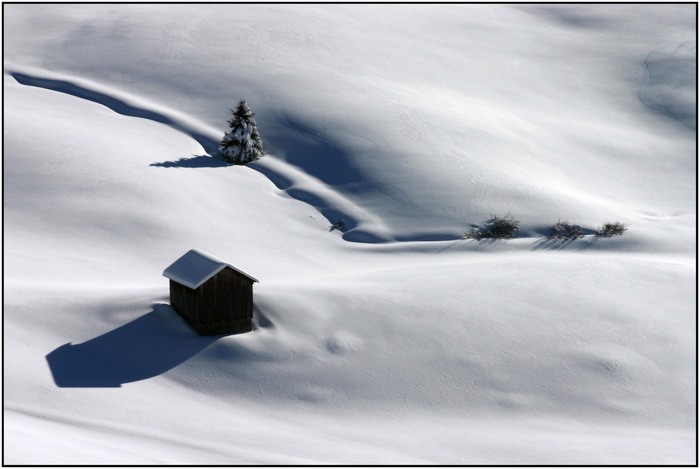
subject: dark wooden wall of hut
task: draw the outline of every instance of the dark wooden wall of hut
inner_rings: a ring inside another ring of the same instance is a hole
[[[252,330],[253,302],[253,281],[244,275],[230,268],[226,267],[199,287],[193,290],[172,280],[170,282],[170,289],[171,305],[198,333],[203,335],[246,332]]]

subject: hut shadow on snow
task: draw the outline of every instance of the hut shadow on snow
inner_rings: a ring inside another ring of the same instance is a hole
[[[50,352],[46,358],[57,387],[121,387],[122,384],[150,378],[160,375],[188,360],[213,343],[222,336],[198,336],[168,304],[154,304],[152,311],[118,328],[80,344],[67,343]]]

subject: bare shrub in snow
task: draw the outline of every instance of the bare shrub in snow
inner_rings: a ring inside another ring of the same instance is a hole
[[[265,154],[263,148],[262,142],[254,119],[253,118],[254,114],[248,106],[245,100],[241,99],[236,109],[232,111],[233,115],[228,123],[231,130],[223,137],[219,147],[225,160],[230,163],[237,164],[245,164],[257,160]]]
[[[344,219],[339,219],[338,221],[331,226],[330,231],[337,230],[341,231],[341,232],[345,230],[345,223]]]
[[[621,236],[627,229],[624,224],[617,222],[613,223],[607,223],[603,225],[596,230],[595,237],[606,237]]]
[[[579,225],[573,225],[566,222],[559,221],[551,227],[550,232],[547,236],[547,239],[564,241],[567,240],[573,240],[579,238],[583,236],[583,231]]]
[[[473,229],[465,235],[466,238],[478,240],[485,239],[512,239],[519,228],[519,221],[514,219],[509,215],[502,217],[494,216],[486,222],[483,226]]]

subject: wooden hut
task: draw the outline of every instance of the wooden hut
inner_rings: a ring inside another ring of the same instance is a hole
[[[170,304],[200,335],[228,334],[252,331],[253,303],[253,283],[259,281],[228,263],[202,251],[193,249],[189,251],[164,270],[163,275],[170,280]]]

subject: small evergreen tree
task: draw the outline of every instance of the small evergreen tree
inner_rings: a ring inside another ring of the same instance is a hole
[[[225,160],[234,164],[245,164],[257,160],[265,154],[263,148],[262,142],[254,119],[253,118],[254,114],[250,109],[244,99],[241,99],[236,109],[232,111],[233,115],[228,123],[231,130],[224,135],[219,147]]]

